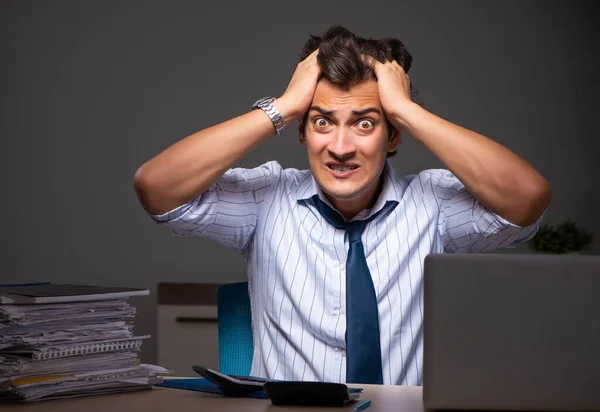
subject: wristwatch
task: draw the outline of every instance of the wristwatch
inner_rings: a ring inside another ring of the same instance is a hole
[[[274,97],[265,97],[260,99],[252,105],[252,109],[260,108],[267,114],[273,123],[275,129],[276,135],[280,135],[282,131],[286,128],[286,125],[283,118],[277,108],[273,105]]]

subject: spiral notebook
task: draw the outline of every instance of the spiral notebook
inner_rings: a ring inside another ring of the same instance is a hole
[[[74,345],[67,344],[58,346],[5,349],[0,352],[0,354],[17,355],[28,357],[33,360],[45,360],[90,354],[102,353],[126,350],[139,350],[144,339],[150,338],[150,335],[138,336],[85,343]]]
[[[139,350],[144,339],[150,338],[150,335],[145,335],[136,337],[96,342],[74,346],[67,346],[59,348],[40,349],[32,351],[32,359],[37,360],[42,360],[96,353],[111,352],[125,350]]]

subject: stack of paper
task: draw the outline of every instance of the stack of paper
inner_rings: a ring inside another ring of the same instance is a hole
[[[143,340],[150,336],[135,336],[133,332],[136,309],[127,302],[128,296],[147,295],[150,291],[137,289],[92,287],[73,285],[38,284],[26,286],[0,287],[0,401],[26,401],[150,389],[156,375],[169,372],[156,366],[139,364],[139,353]]]

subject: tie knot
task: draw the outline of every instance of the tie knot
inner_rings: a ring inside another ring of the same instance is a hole
[[[395,208],[399,202],[393,201],[387,201],[383,208],[365,220],[345,222],[341,214],[336,211],[318,197],[318,195],[314,195],[312,199],[316,208],[329,224],[338,229],[345,229],[347,233],[350,242],[361,241],[361,236],[365,228],[367,223],[374,219],[379,215],[384,215]]]
[[[347,223],[347,230],[349,242],[356,242],[361,240],[361,236],[366,226],[367,220],[360,220],[358,221],[352,221]]]

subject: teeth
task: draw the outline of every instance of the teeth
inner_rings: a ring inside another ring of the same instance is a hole
[[[336,165],[332,165],[328,166],[333,170],[336,171],[342,171],[340,172],[352,170],[356,169],[356,166],[348,165],[342,165],[344,166]]]

